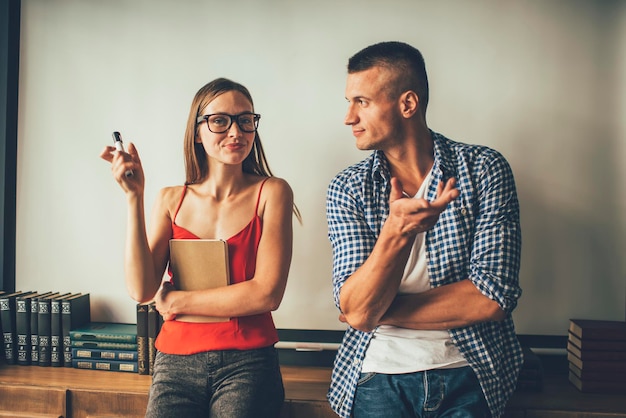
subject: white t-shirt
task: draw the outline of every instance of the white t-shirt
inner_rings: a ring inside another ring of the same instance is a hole
[[[428,330],[416,330],[386,325],[381,325],[376,329],[366,352],[363,363],[362,372],[374,372],[390,374],[408,373],[439,368],[450,368],[466,366],[468,364],[450,338],[447,330],[436,331]],[[406,265],[399,289],[399,294],[418,293],[431,289],[427,267],[427,259],[425,243],[425,232],[417,235]],[[425,179],[414,198],[420,198],[424,196],[431,179],[432,170]]]

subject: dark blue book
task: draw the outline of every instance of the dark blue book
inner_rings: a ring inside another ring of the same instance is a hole
[[[51,324],[52,326],[51,313],[52,299],[61,298],[70,294],[69,293],[55,294],[38,299],[38,336],[39,344],[38,349],[39,353],[38,366],[51,366],[51,351],[52,347],[51,342]]]
[[[72,352],[70,330],[84,326],[91,322],[90,309],[90,295],[87,293],[71,297],[63,300],[61,315],[62,327],[63,365],[66,367],[72,367]]]
[[[127,361],[138,361],[138,354],[137,350],[109,350],[101,349],[79,348],[72,348],[71,351],[72,355],[72,359],[81,359],[104,360]]]
[[[53,294],[58,294],[58,292],[47,292],[47,293],[34,296],[31,301],[30,331],[31,352],[31,365],[38,365],[39,359],[39,345],[38,322],[39,299]]]
[[[63,349],[62,322],[62,301],[79,295],[81,294],[69,294],[58,298],[51,299],[51,307],[50,314],[51,324],[50,328],[51,332],[50,337],[50,362],[52,367],[59,367],[63,366],[63,358],[64,360]]]
[[[31,365],[31,350],[32,346],[31,333],[31,321],[32,303],[37,304],[37,298],[41,296],[41,293],[31,293],[29,294],[21,295],[16,298],[16,323],[17,345],[17,364],[24,365]],[[36,341],[35,345],[37,348],[38,344]]]
[[[137,373],[137,361],[125,361],[103,360],[86,359],[74,358],[72,362],[74,368],[85,369],[100,370],[111,371],[126,372]]]
[[[16,321],[16,300],[18,296],[33,293],[18,291],[12,293],[0,295],[0,323],[2,328],[3,344],[4,349],[2,354],[7,364],[17,364],[17,344]]]

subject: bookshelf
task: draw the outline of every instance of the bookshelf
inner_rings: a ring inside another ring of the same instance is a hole
[[[151,376],[128,373],[31,366],[3,365],[0,369],[0,416],[57,417],[79,418],[90,416],[125,417],[144,417]],[[582,393],[568,382],[567,373],[545,375],[543,390],[539,392],[515,392],[510,401],[503,418],[626,418],[626,397],[618,394],[602,394]],[[337,416],[330,410],[325,396],[330,378],[330,368],[319,367],[281,366],[285,386],[286,400],[281,418],[329,418]]]

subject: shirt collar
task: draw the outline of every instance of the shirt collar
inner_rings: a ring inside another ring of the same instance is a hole
[[[457,177],[456,170],[456,166],[453,159],[453,154],[450,148],[450,140],[438,133],[431,130],[431,136],[433,140],[434,147],[434,170],[440,170],[444,178]]]
[[[434,161],[433,172],[441,171],[443,178],[456,177],[456,169],[450,148],[449,140],[442,135],[431,130],[431,138],[433,139]],[[390,175],[389,164],[383,152],[379,150],[375,150],[372,155],[372,178],[373,182],[382,181],[386,184],[390,181]]]

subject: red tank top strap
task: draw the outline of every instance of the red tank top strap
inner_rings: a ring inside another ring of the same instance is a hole
[[[178,213],[183,201],[184,197],[186,193],[187,188],[187,184],[184,184],[183,187],[180,199],[175,211],[174,215],[172,219],[172,223],[174,223]]]
[[[258,215],[258,209],[260,201],[261,194],[263,187],[265,183],[269,178],[269,176],[262,181],[258,194],[255,210],[255,215]]]

